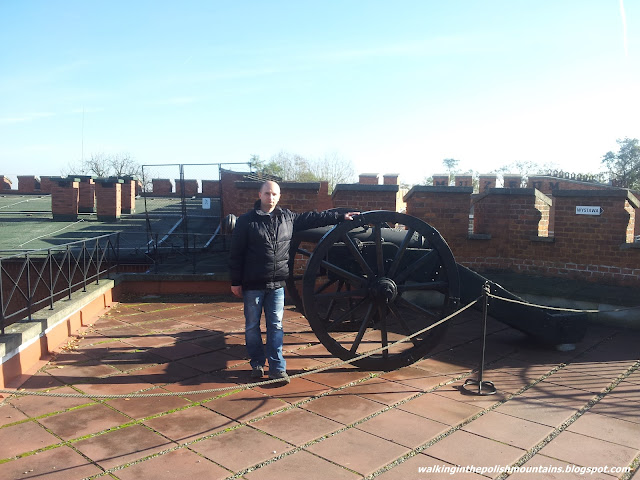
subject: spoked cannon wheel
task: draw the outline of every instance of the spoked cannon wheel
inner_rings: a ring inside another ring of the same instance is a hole
[[[329,352],[344,360],[351,359],[363,353],[392,343],[432,325],[452,312],[459,298],[458,270],[451,250],[437,230],[415,217],[391,211],[373,211],[361,214],[352,221],[346,221],[329,230],[320,240],[309,259],[302,280],[302,301],[305,315],[316,336]],[[391,348],[354,362],[358,367],[375,370],[392,370],[417,361],[436,345],[447,327],[445,323]]]

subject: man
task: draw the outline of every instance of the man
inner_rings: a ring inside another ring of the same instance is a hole
[[[231,290],[234,295],[244,299],[245,329],[245,341],[252,369],[251,378],[258,379],[263,377],[265,364],[268,359],[269,371],[269,379],[281,379],[283,383],[289,383],[289,378],[286,372],[286,363],[282,351],[283,341],[284,285],[289,273],[288,266],[290,243],[294,230],[302,230],[335,224],[343,220],[352,220],[358,212],[343,214],[334,211],[295,213],[277,206],[280,196],[280,188],[276,182],[266,181],[261,186],[254,208],[237,219],[232,238],[229,262],[232,283]],[[267,330],[266,351],[261,337],[260,318],[264,309]]]

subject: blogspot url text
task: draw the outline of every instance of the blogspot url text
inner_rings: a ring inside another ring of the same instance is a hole
[[[547,466],[539,465],[529,466],[525,465],[521,466],[502,465],[484,466],[478,466],[470,465],[464,466],[442,465],[437,465],[422,467],[418,467],[418,473],[448,473],[452,475],[462,473],[493,474],[507,473],[511,474],[520,472],[525,473],[575,473],[581,475],[591,475],[599,473],[616,474],[631,472],[631,467],[601,466],[581,466],[570,464],[564,466],[551,465]]]

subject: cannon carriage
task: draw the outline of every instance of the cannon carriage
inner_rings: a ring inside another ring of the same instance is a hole
[[[401,338],[412,335],[437,322],[455,310],[459,303],[460,283],[456,264],[452,252],[438,231],[420,219],[396,212],[376,211],[361,214],[351,222],[344,222],[332,228],[322,228],[296,233],[291,249],[290,276],[286,286],[298,309],[303,312],[316,336],[331,353],[344,360],[349,360],[367,351],[386,346]],[[447,327],[445,323],[406,342],[354,362],[357,366],[368,369],[394,369],[417,361],[437,344]],[[304,265],[304,272],[298,275],[301,261]],[[312,251],[304,246],[315,245]]]

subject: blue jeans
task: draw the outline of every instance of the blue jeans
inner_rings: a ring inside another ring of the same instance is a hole
[[[284,287],[273,290],[249,290],[243,292],[245,321],[245,341],[250,360],[251,367],[264,366],[267,359],[269,366],[269,372],[273,374],[279,372],[286,371],[286,363],[282,353],[283,341],[283,327],[282,323],[284,308]],[[267,333],[266,346],[266,356],[261,334],[260,320],[263,309],[265,316]]]

